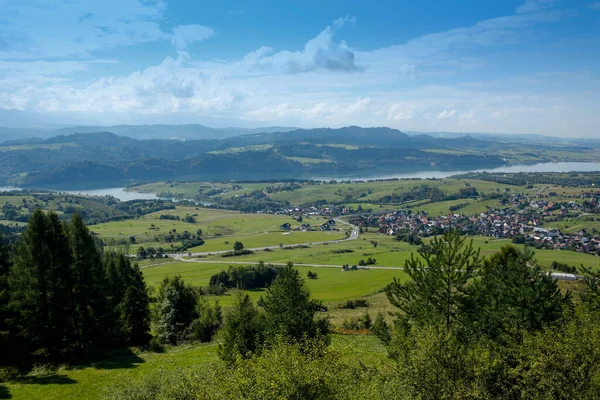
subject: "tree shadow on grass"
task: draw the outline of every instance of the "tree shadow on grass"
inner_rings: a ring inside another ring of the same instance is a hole
[[[135,368],[146,361],[136,354],[130,349],[126,348],[112,351],[106,354],[98,361],[91,364],[94,368],[111,370],[116,369],[130,369]],[[85,365],[81,367],[86,367]]]
[[[68,384],[74,384],[78,382],[64,374],[48,374],[50,375],[36,376],[27,376],[19,378],[15,382],[26,384],[42,385],[55,384],[59,385]]]
[[[1,384],[0,385],[0,399],[11,399],[12,397],[8,388],[5,386]]]

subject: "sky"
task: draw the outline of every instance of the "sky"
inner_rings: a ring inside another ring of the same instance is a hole
[[[201,123],[255,127],[271,125],[304,127],[387,126],[405,131],[529,133],[569,137],[600,137],[600,1],[587,0],[394,0],[212,1],[155,0],[0,0],[0,108],[51,117],[54,122],[100,124]]]

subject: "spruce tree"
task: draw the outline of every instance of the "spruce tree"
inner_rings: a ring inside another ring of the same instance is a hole
[[[9,278],[9,286],[11,295],[10,308],[16,313],[15,321],[18,331],[28,346],[30,351],[45,351],[51,360],[62,359],[71,349],[72,344],[76,341],[74,323],[75,308],[72,296],[73,286],[73,275],[71,269],[72,259],[68,241],[62,224],[55,213],[44,214],[41,210],[37,210],[32,214],[29,224],[22,237]]]
[[[321,303],[311,299],[309,291],[296,268],[289,262],[288,265],[282,268],[276,278],[268,289],[266,297],[258,304],[264,308],[268,334],[271,339],[280,336],[296,341],[300,341],[306,337],[310,338],[315,337],[320,333],[326,333],[326,325],[315,319],[315,313],[321,309]]]

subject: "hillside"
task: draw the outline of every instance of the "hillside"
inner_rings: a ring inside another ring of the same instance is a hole
[[[251,133],[220,139],[183,140],[137,139],[110,132],[64,134],[45,139],[27,139],[4,142],[0,147],[0,184],[9,184],[27,187],[45,187],[72,188],[128,184],[132,182],[175,179],[200,180],[216,180],[311,179],[320,176],[335,176],[344,177],[435,170],[471,170],[505,165],[554,161],[596,161],[598,153],[590,145],[554,146],[541,143],[529,144],[477,139],[468,135],[458,137],[438,138],[424,134],[410,136],[400,131],[388,128],[364,128],[352,126],[338,129],[325,128],[268,133]],[[124,127],[129,133],[153,135],[152,127]],[[179,133],[192,132],[198,125],[178,126]],[[208,128],[208,135],[223,131]]]

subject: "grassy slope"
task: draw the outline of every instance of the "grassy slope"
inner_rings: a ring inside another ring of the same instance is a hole
[[[75,369],[62,368],[55,374],[47,376],[32,376],[18,383],[10,383],[6,384],[8,391],[6,398],[11,398],[15,400],[28,400],[41,399],[50,400],[81,399],[89,400],[101,398],[102,394],[106,387],[123,381],[128,378],[139,378],[151,372],[156,372],[159,368],[164,370],[183,369],[218,362],[216,343],[202,345],[194,345],[171,348],[163,354],[145,353],[132,354],[103,363],[85,366]],[[375,336],[332,335],[332,346],[350,361],[356,362],[360,361],[368,365],[378,364],[386,360],[386,350]]]

